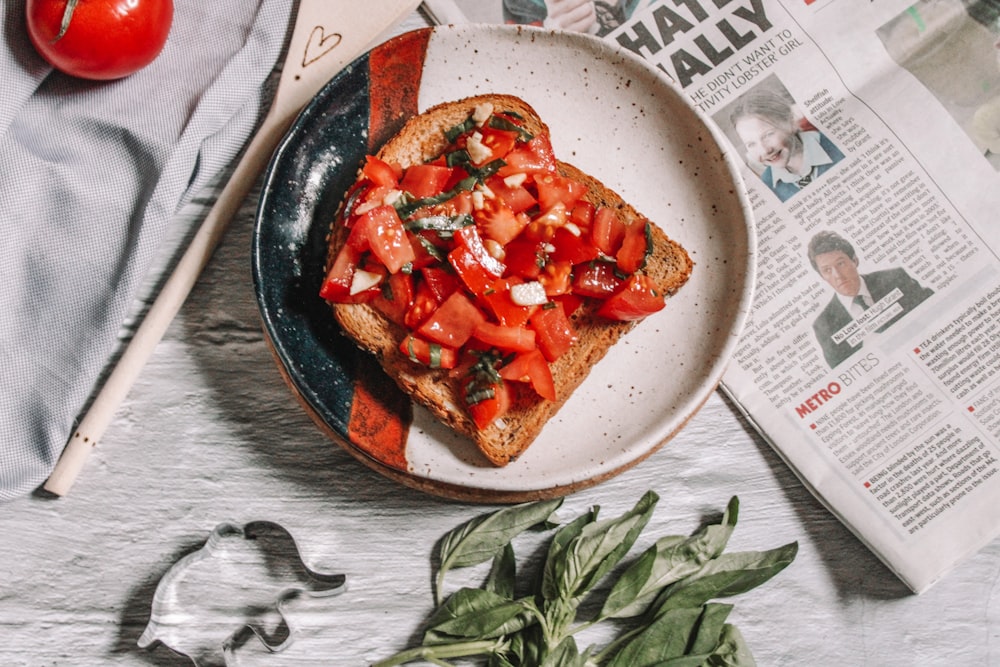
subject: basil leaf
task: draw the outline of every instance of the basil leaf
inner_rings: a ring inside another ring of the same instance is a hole
[[[600,618],[626,618],[642,614],[663,588],[699,570],[704,564],[722,553],[737,523],[739,502],[734,496],[730,501],[719,523],[706,526],[686,539],[674,536],[662,538],[646,551],[621,575],[612,588],[600,613]]]
[[[440,564],[437,577],[437,593],[439,598],[444,576],[448,570],[480,564],[492,558],[516,536],[532,527],[545,522],[562,505],[562,498],[512,506],[473,519],[452,530],[442,538],[439,549]]]
[[[539,665],[539,667],[585,667],[589,654],[580,654],[574,638],[571,635],[566,637],[552,650],[548,654]]]
[[[554,601],[560,597],[559,584],[566,576],[565,572],[568,562],[566,555],[567,548],[573,541],[578,538],[585,525],[596,521],[599,508],[594,506],[590,511],[562,527],[555,534],[550,544],[544,568],[541,589],[543,599],[547,601]]]
[[[663,615],[630,639],[606,664],[610,667],[699,667],[703,665],[753,665],[753,660],[749,653],[738,654],[739,647],[730,634],[730,626],[725,623],[733,607],[727,604],[712,603],[700,608],[675,609]],[[726,662],[739,654],[740,662]]]
[[[586,524],[578,536],[568,545],[563,555],[565,565],[562,569],[560,580],[555,584],[561,598],[568,601],[577,599],[587,592],[624,557],[648,522],[659,496],[652,492],[647,492],[631,510],[615,519]]]
[[[642,667],[665,664],[669,660],[687,656],[687,648],[695,636],[703,616],[703,609],[699,607],[690,608],[672,609],[656,619],[652,623],[623,646],[606,665],[610,667]],[[698,657],[690,664],[694,667],[701,664],[702,657]]]
[[[514,601],[482,589],[462,588],[449,597],[432,616],[424,633],[424,646],[455,643],[459,641],[493,639],[518,631],[538,619],[530,601]]]
[[[728,617],[733,608],[732,604],[710,603],[704,606],[703,613],[694,636],[688,646],[687,653],[692,654],[702,654],[707,655],[715,652],[720,643],[720,639]]]
[[[798,546],[796,542],[763,552],[739,552],[721,555],[710,561],[698,572],[666,588],[653,604],[656,617],[673,609],[698,606],[713,598],[734,596],[748,591],[764,583],[786,567],[794,560]]]
[[[723,628],[718,646],[711,656],[707,658],[704,664],[708,667],[739,667],[743,666],[752,667],[756,664],[748,645],[737,627],[727,623]]]
[[[485,585],[485,589],[498,595],[508,598],[513,599],[515,595],[516,567],[515,553],[512,545],[508,542],[494,558],[492,566]]]

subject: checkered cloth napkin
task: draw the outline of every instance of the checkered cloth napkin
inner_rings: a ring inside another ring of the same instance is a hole
[[[52,70],[35,52],[26,35],[23,1],[0,2],[0,225],[0,502],[25,494],[38,487],[51,471],[115,346],[124,320],[149,267],[178,217],[175,213],[233,161],[260,118],[267,94],[265,83],[281,54],[293,4],[284,0],[175,0],[174,21],[166,47],[155,62],[129,78],[102,83],[77,80]]]

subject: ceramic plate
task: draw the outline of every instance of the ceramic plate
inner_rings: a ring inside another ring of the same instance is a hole
[[[407,33],[374,48],[330,81],[297,119],[269,164],[254,233],[253,272],[264,328],[283,375],[315,421],[360,461],[404,484],[446,497],[493,502],[508,502],[561,495],[600,482],[640,462],[664,444],[687,422],[717,386],[746,316],[751,298],[755,240],[750,213],[735,163],[722,151],[716,133],[679,90],[645,61],[602,40],[584,35],[496,25],[436,27]],[[502,469],[490,466],[469,442],[457,436],[400,395],[369,358],[341,336],[326,304],[316,296],[323,277],[328,225],[364,154],[374,151],[407,117],[432,105],[480,93],[507,93],[525,98],[550,127],[556,156],[598,177],[687,248],[696,264],[691,279],[662,311],[644,321],[609,352],[522,457]]]

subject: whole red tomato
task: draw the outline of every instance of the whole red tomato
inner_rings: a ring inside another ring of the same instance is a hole
[[[116,79],[131,74],[152,62],[162,50],[168,36],[173,16],[173,0],[27,0],[26,8],[28,33],[35,48],[52,66],[69,75],[88,79],[103,80]]]

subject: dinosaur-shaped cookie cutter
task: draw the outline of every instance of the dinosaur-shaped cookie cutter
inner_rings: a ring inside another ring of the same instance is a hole
[[[346,589],[346,576],[314,571],[305,564],[292,536],[278,524],[267,521],[256,521],[240,526],[229,523],[219,524],[210,534],[204,546],[178,560],[160,580],[153,597],[150,619],[138,641],[140,648],[148,648],[159,642],[190,659],[199,667],[237,664],[234,651],[254,636],[271,652],[282,651],[292,643],[294,631],[285,618],[284,606],[301,595],[317,597],[337,595]]]

